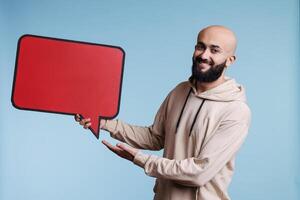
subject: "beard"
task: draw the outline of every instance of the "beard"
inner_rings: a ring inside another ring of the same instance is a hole
[[[195,60],[193,57],[192,74],[192,78],[196,80],[196,81],[203,82],[207,83],[216,81],[222,74],[226,66],[226,60],[222,63],[218,65],[215,65],[213,61],[209,62],[206,60],[201,59],[200,57],[196,57]],[[200,63],[205,63],[210,65],[211,66],[207,71],[203,72],[202,73],[199,69],[198,71],[198,64],[202,64]]]

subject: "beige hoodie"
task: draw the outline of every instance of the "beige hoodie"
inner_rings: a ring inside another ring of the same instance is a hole
[[[226,77],[226,81],[222,84],[214,88],[198,94],[191,79],[181,83],[172,90],[162,104],[155,118],[153,125],[147,127],[135,126],[127,124],[119,120],[107,120],[104,129],[110,132],[112,137],[128,144],[136,148],[142,149],[157,150],[164,149],[163,157],[145,154],[140,151],[134,158],[134,163],[144,169],[147,175],[157,178],[154,189],[155,195],[154,199],[159,200],[225,200],[230,199],[227,190],[233,174],[235,157],[238,150],[241,146],[247,134],[250,122],[251,114],[246,102],[245,92],[242,86],[237,84],[234,80]]]

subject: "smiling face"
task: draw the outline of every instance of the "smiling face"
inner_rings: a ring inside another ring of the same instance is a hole
[[[236,38],[233,32],[226,28],[222,26],[211,26],[204,29],[199,33],[193,56],[192,76],[199,82],[212,82],[216,80],[223,75],[224,69],[229,66],[236,60],[234,55],[236,47]]]

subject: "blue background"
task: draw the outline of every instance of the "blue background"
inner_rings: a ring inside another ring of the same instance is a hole
[[[267,0],[237,1],[233,0],[189,1],[122,1],[110,0],[86,1],[0,0],[0,200],[25,200],[134,199],[152,199],[152,190],[154,179],[145,175],[142,169],[112,154],[88,131],[76,124],[71,116],[18,110],[13,107],[10,101],[17,43],[18,38],[24,33],[121,46],[126,52],[125,68],[120,112],[118,118],[133,124],[144,125],[151,124],[158,107],[169,91],[178,83],[189,78],[192,55],[198,31],[204,27],[213,24],[221,24],[229,27],[235,31],[239,40],[236,63],[229,69],[228,74],[246,87],[249,104],[252,110],[252,125],[247,139],[239,153],[237,159],[235,176],[229,189],[232,199],[255,200],[265,199],[280,200],[284,199],[295,200],[300,198],[299,108],[299,2],[295,0]],[[101,132],[100,139],[107,139],[115,144],[106,132]],[[159,155],[163,152],[154,152]]]

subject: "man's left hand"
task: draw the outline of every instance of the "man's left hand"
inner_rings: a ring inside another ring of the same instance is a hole
[[[110,150],[119,156],[126,159],[130,161],[133,161],[135,156],[138,152],[139,150],[129,146],[122,143],[119,143],[115,146],[114,146],[106,141],[104,140],[101,142]]]

